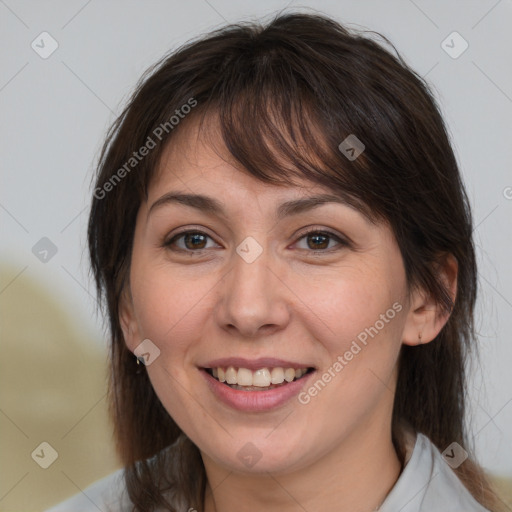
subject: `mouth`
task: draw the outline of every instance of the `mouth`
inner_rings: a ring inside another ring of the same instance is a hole
[[[292,401],[308,384],[314,378],[317,368],[310,363],[300,363],[295,361],[268,357],[249,359],[241,357],[228,357],[205,362],[197,366],[205,380],[206,385],[217,401],[222,403],[232,409],[248,413],[260,413],[277,409],[289,405]]]
[[[243,367],[231,366],[217,366],[202,369],[217,381],[235,390],[253,392],[258,392],[267,391],[285,386],[293,382],[301,380],[307,375],[315,371],[314,367],[296,367],[268,366],[253,370]]]

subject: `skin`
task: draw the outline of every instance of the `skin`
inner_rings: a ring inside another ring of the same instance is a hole
[[[147,337],[160,349],[160,356],[146,368],[152,384],[164,407],[201,452],[208,480],[205,512],[249,511],[372,511],[381,504],[399,476],[401,467],[391,440],[391,417],[399,352],[402,344],[415,345],[433,340],[448,319],[421,290],[408,291],[402,258],[391,229],[385,224],[374,225],[348,205],[329,203],[277,222],[274,213],[282,202],[331,191],[305,181],[282,187],[263,183],[232,165],[219,143],[222,159],[202,138],[193,121],[180,128],[162,158],[160,169],[150,185],[147,201],[141,204],[136,223],[129,284],[119,311],[126,343],[131,352]],[[356,336],[372,325],[397,301],[403,308],[307,405],[295,399],[272,411],[245,414],[220,403],[209,390],[197,366],[219,357],[275,357],[315,365],[318,377],[349,349]],[[218,217],[175,202],[149,211],[152,204],[167,192],[178,191],[211,196],[221,202],[228,216]],[[250,265],[236,253],[236,247],[249,235],[261,245],[263,253]],[[455,298],[457,266],[452,256],[447,258],[440,274]],[[196,241],[202,252],[183,236],[171,246],[164,246],[181,228],[201,231],[210,237]],[[261,459],[249,469],[236,454],[249,441],[261,452]],[[342,245],[333,237],[316,242],[301,233],[308,227],[351,239],[350,245]]]

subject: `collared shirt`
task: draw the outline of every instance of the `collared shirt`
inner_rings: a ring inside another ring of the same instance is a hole
[[[417,435],[405,434],[405,449],[406,453],[405,466],[397,481],[378,510],[380,512],[489,512],[474,499],[444,459],[438,449],[425,435],[418,433]],[[124,483],[123,468],[94,483],[81,492],[44,512],[124,512],[131,511],[131,505]],[[189,507],[183,506],[180,511],[187,512]]]
[[[378,510],[380,512],[490,512],[479,504],[463,484],[445,460],[435,445],[424,435],[419,433],[415,436],[407,433],[405,442],[406,454],[406,465],[397,481]]]

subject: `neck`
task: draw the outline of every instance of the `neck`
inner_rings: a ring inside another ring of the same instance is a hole
[[[254,475],[243,475],[219,468],[207,457],[203,457],[208,481],[205,498],[205,512],[226,512],[234,509],[240,512],[255,512],[263,510],[267,512],[295,512],[299,509],[310,511],[333,510],[340,512],[372,512],[380,506],[398,478],[401,470],[401,465],[391,440],[391,426],[385,428],[382,423],[376,421],[365,427],[360,427],[335,448],[310,465],[294,472],[284,474],[267,472]]]

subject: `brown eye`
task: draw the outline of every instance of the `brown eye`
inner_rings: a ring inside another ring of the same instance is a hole
[[[200,251],[206,248],[207,240],[212,238],[208,235],[199,231],[187,231],[178,234],[165,243],[165,247],[172,247],[176,245],[178,250],[187,251],[193,251],[191,252]],[[182,239],[183,241],[183,245],[176,243]]]
[[[205,241],[207,237],[203,234],[199,233],[188,233],[184,235],[184,242],[185,246],[189,249],[203,249],[205,245]]]
[[[345,241],[333,233],[326,231],[312,230],[300,236],[299,240],[306,239],[307,250],[325,252],[330,252],[332,248],[328,248],[331,241],[336,241],[339,245],[344,246],[348,245]]]
[[[195,230],[189,230],[176,235],[164,243],[164,246],[174,251],[179,251],[192,253],[197,252],[199,253],[204,250],[212,247],[207,247],[208,239],[213,240],[210,236],[203,232]],[[311,230],[300,236],[299,240],[306,239],[306,247],[298,247],[302,250],[310,252],[329,252],[340,249],[332,246],[332,242],[336,242],[337,245],[343,247],[348,245],[348,243],[335,234],[328,231],[315,230]]]
[[[321,234],[315,234],[307,235],[307,239],[312,243],[307,245],[314,250],[319,249],[325,249],[328,247],[329,243],[329,236],[324,234],[319,233]]]

